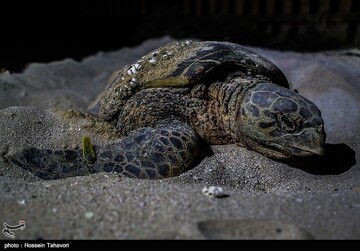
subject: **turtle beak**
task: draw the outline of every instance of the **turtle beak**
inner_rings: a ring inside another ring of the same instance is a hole
[[[321,142],[321,140],[315,140],[311,146],[305,149],[301,149],[301,150],[314,154],[319,155],[323,155],[325,151],[324,142]]]
[[[320,155],[320,156],[324,154],[325,150],[325,148],[324,147],[321,147],[317,148],[313,148],[312,151],[309,151],[315,154]]]
[[[295,152],[294,150],[294,155],[303,156],[315,154],[318,155],[323,155],[325,151],[325,140],[326,136],[324,130],[320,131],[313,128],[309,128],[302,133],[301,137],[298,137],[299,141],[293,145],[292,145],[296,150]],[[305,144],[301,144],[302,140],[307,143]]]
[[[323,125],[322,125],[315,129],[311,129],[310,135],[312,135],[312,138],[311,143],[309,148],[309,152],[319,155],[323,155],[325,151],[325,146],[326,134],[323,128]]]
[[[325,151],[325,141],[326,135],[323,130],[319,131],[314,128],[308,128],[304,130],[303,129],[302,133],[295,135],[287,135],[283,137],[281,141],[277,144],[272,144],[276,147],[286,152],[288,156],[307,156],[315,154],[318,155],[323,155]]]
[[[312,149],[312,153],[319,155],[323,155],[325,151],[325,139],[321,139],[320,141],[319,139],[317,143],[313,145]]]

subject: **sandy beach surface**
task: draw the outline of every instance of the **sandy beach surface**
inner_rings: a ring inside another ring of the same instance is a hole
[[[97,120],[91,123],[87,120],[74,122],[72,117],[52,108],[73,109],[85,112],[87,107],[103,89],[111,73],[132,62],[146,53],[172,40],[169,36],[145,41],[139,46],[106,53],[100,52],[79,62],[70,59],[46,64],[33,62],[21,73],[0,73],[0,224],[17,225],[21,219],[26,222],[26,229],[14,231],[17,239],[235,239],[360,239],[360,51],[356,49],[351,50],[308,53],[282,52],[256,48],[252,48],[279,66],[285,73],[294,89],[314,102],[321,109],[327,135],[326,153],[322,156],[315,156],[276,161],[267,158],[255,152],[232,145],[212,146],[202,150],[192,169],[177,177],[161,180],[142,180],[127,178],[111,173],[102,173],[86,176],[49,181],[40,180],[7,161],[4,156],[30,145],[40,148],[80,147],[82,134],[89,134],[96,144],[105,144],[109,139],[116,138],[116,134],[102,128]],[[203,187],[220,186],[226,196],[219,198],[209,197],[202,192]],[[0,239],[7,239],[4,235],[0,233]],[[73,128],[80,123],[82,128]]]

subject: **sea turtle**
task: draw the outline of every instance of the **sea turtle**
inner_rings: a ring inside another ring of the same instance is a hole
[[[325,136],[323,121],[319,110],[315,104],[290,89],[286,78],[279,68],[269,61],[250,50],[234,43],[209,41],[199,42],[187,40],[172,42],[144,56],[132,65],[126,66],[112,75],[105,90],[91,107],[92,112],[96,111],[98,117],[114,125],[123,137],[105,146],[93,146],[89,138],[83,137],[83,149],[48,149],[26,148],[6,158],[43,179],[55,179],[100,172],[118,172],[130,177],[155,179],[176,176],[185,170],[198,154],[200,142],[211,144],[235,144],[253,150],[271,158],[283,158],[316,154],[320,155],[324,152]]]

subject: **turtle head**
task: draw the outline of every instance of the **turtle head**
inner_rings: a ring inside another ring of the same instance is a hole
[[[316,105],[309,100],[286,88],[269,83],[260,83],[246,93],[242,101],[242,104],[236,118],[237,132],[240,134],[244,144],[248,147],[269,157],[276,158],[285,158],[293,156],[305,156],[313,154],[323,155],[326,135],[324,131],[324,127],[320,112]]]

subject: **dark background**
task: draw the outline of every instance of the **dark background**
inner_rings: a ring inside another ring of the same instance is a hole
[[[125,46],[134,46],[149,38],[169,35],[175,38],[196,38],[204,40],[225,40],[247,45],[285,50],[312,51],[360,47],[360,0],[354,0],[167,0],[143,0],[61,1],[38,1],[0,0],[0,68],[20,72],[28,62],[47,62],[70,57],[77,60],[100,51],[116,50]]]

